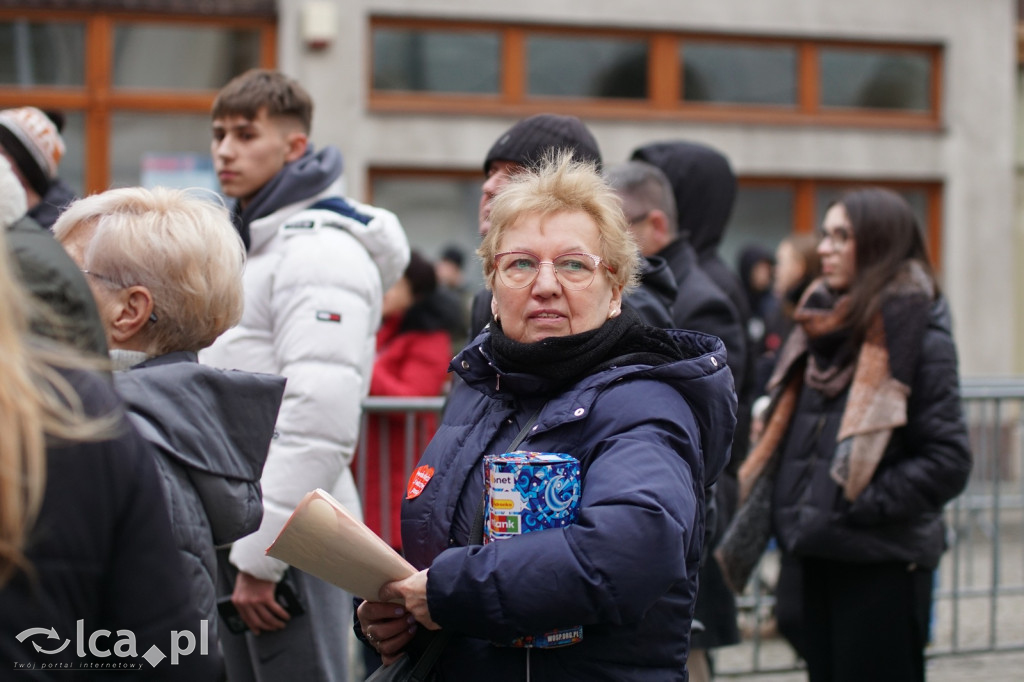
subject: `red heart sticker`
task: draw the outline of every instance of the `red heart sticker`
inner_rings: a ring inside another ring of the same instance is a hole
[[[420,495],[425,487],[432,477],[435,471],[433,467],[423,465],[415,469],[412,473],[409,480],[406,499],[412,500]]]

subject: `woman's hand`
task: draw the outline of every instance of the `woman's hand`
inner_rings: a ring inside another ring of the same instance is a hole
[[[390,665],[397,660],[408,643],[412,640],[417,628],[415,617],[401,606],[391,603],[364,601],[356,610],[361,630],[369,643],[380,654],[384,665]]]
[[[406,610],[412,614],[419,623],[431,630],[437,630],[441,628],[431,618],[427,601],[427,574],[429,569],[425,569],[405,579],[388,583],[381,588],[379,595],[380,601],[399,601],[405,605]]]

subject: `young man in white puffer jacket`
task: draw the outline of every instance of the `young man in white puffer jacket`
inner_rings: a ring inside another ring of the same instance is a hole
[[[238,76],[221,90],[213,107],[213,160],[224,194],[235,199],[234,220],[249,253],[244,279],[245,308],[241,322],[201,355],[202,361],[219,367],[280,374],[288,379],[274,437],[261,481],[265,511],[260,530],[234,543],[229,553],[232,601],[251,631],[243,636],[224,635],[229,679],[282,680],[347,680],[346,642],[351,624],[351,597],[340,590],[264,554],[301,498],[315,488],[324,488],[357,513],[361,506],[349,466],[357,441],[362,399],[367,395],[384,292],[399,279],[409,260],[409,243],[397,218],[388,211],[341,198],[341,154],[331,146],[314,153],[308,140],[312,111],[311,98],[297,82],[277,72],[257,69]],[[306,612],[292,618],[274,597],[277,584],[287,576]]]

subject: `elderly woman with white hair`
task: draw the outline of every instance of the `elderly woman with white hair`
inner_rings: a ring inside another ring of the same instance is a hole
[[[194,597],[216,632],[216,546],[232,542],[258,528],[262,515],[259,482],[283,394],[283,377],[214,369],[198,363],[197,353],[239,320],[243,306],[242,279],[244,248],[223,207],[182,190],[127,188],[112,190],[77,201],[65,211],[54,226],[55,235],[88,278],[106,331],[115,373],[115,387],[127,403],[132,423],[155,448],[179,549],[184,552],[194,587]]]

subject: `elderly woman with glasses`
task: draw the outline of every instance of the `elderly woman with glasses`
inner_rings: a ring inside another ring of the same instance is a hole
[[[621,306],[623,292],[633,285],[639,261],[617,198],[592,167],[561,156],[517,177],[493,201],[490,230],[479,249],[487,285],[493,292],[493,321],[450,365],[472,389],[455,394],[440,429],[424,453],[402,508],[402,534],[407,558],[420,572],[384,586],[377,602],[363,602],[358,609],[359,633],[392,665],[405,653],[416,660],[437,629],[450,638],[435,667],[441,679],[485,680],[652,680],[683,679],[704,529],[705,491],[726,465],[734,424],[735,398],[722,344],[717,338],[692,332],[666,331],[644,325],[635,312]],[[483,456],[503,453],[519,432],[526,435],[518,450],[569,454],[579,461],[582,481],[578,518],[573,525],[528,533],[474,547],[471,541],[485,491]],[[582,640],[567,646],[546,649],[510,646],[517,638],[582,625]]]
[[[263,514],[259,484],[285,385],[282,377],[218,370],[198,364],[197,353],[239,320],[243,306],[242,275],[245,259],[243,245],[224,208],[209,200],[182,190],[128,188],[112,190],[74,202],[55,223],[54,234],[88,278],[106,331],[117,391],[127,403],[130,421],[152,446],[173,522],[176,543],[185,557],[193,587],[193,597],[216,636],[216,546],[227,544],[257,529]]]

